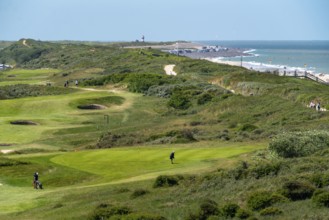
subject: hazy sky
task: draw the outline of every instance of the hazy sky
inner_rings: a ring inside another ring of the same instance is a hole
[[[138,39],[144,34],[147,41],[192,40],[329,40],[329,0],[0,0],[0,40],[17,40],[21,38],[29,38],[46,40],[131,41]]]

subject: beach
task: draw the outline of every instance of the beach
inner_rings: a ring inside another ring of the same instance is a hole
[[[261,72],[277,72],[277,74],[282,76],[284,75],[289,76],[293,76],[296,74],[301,75],[306,73],[304,72],[306,72],[313,75],[317,77],[325,82],[329,83],[329,74],[317,73],[316,73],[312,71],[308,71],[307,69],[299,67],[298,68],[279,65],[275,65],[260,63],[253,62],[235,61],[231,61],[225,60],[219,57],[215,58],[203,58],[206,60],[217,63],[230,65],[235,66],[241,66],[247,69],[249,69]]]

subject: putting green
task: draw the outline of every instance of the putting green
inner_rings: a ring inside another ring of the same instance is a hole
[[[95,151],[88,151],[69,153],[57,156],[51,159],[52,162],[72,168],[98,175],[100,177],[96,182],[125,182],[141,180],[152,178],[162,174],[189,173],[196,173],[202,170],[209,170],[217,168],[221,165],[225,165],[229,158],[238,156],[242,154],[257,150],[265,147],[265,145],[259,144],[246,145],[242,146],[235,144],[224,146],[220,143],[208,143],[196,143],[188,145],[178,145],[167,147],[160,146],[148,147],[121,148],[107,149]],[[175,164],[170,164],[169,155],[173,149],[175,152]],[[203,146],[212,146],[210,147],[201,147]]]

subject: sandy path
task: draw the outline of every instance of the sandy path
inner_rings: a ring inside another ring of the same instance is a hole
[[[22,43],[24,46],[29,47],[30,47],[26,42],[25,38]]]
[[[173,70],[175,66],[176,65],[170,64],[172,65],[166,65],[164,68],[165,71],[167,75],[177,75],[177,73]]]

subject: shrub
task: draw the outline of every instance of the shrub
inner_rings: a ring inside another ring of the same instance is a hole
[[[19,165],[26,165],[30,164],[29,162],[25,162],[16,160],[3,157],[0,156],[0,167],[18,166]]]
[[[106,204],[103,203],[96,207],[96,208],[89,218],[91,220],[101,220],[106,219],[112,217],[110,216],[120,215],[120,216],[129,214],[132,211],[127,207],[117,207],[107,204]]]
[[[206,103],[211,101],[213,98],[213,96],[211,94],[207,93],[203,94],[197,99],[197,104],[200,105],[206,104]]]
[[[294,201],[299,200],[304,200],[312,197],[313,194],[315,190],[315,187],[314,187],[308,183],[296,181],[290,181],[285,183],[284,182],[282,189],[282,194],[288,198]]]
[[[165,78],[168,78],[168,76],[157,74],[128,74],[128,75],[125,79],[126,82],[128,82],[128,87],[129,91],[134,92],[143,93],[147,91],[151,86],[156,85],[161,85],[165,83],[166,82]]]
[[[314,174],[310,179],[313,184],[317,187],[320,188],[324,187],[329,186],[329,174]]]
[[[12,99],[17,98],[42,96],[51,95],[55,95],[66,94],[71,93],[76,91],[72,89],[55,87],[51,86],[36,85],[16,84],[18,85],[13,85],[1,86],[0,93],[0,100],[3,99]]]
[[[329,133],[325,131],[309,131],[305,132],[299,132],[285,133],[278,135],[272,139],[269,145],[269,149],[277,153],[279,156],[287,158],[296,157],[300,157],[310,155],[316,152],[325,148],[329,147]]]
[[[285,199],[284,197],[273,194],[269,192],[263,191],[259,192],[255,192],[249,196],[248,200],[247,198],[247,206],[253,210],[260,210],[268,207],[276,203],[278,203],[284,201]]]
[[[190,213],[186,218],[186,220],[202,220],[213,219],[220,214],[220,211],[216,202],[212,200],[208,199],[207,199],[200,204],[200,208],[198,213]]]
[[[248,173],[248,166],[247,162],[243,161],[241,161],[235,168],[229,171],[228,170],[228,175],[232,178],[236,179],[234,180],[239,180],[244,178],[247,177]]]
[[[245,131],[250,132],[258,128],[258,127],[252,124],[243,124],[242,126],[238,128],[238,131]]]
[[[260,215],[262,216],[277,215],[282,214],[282,211],[279,209],[275,207],[270,207],[266,208],[260,211]]]
[[[178,176],[173,176],[161,175],[157,177],[153,186],[154,188],[163,187],[171,187],[177,185],[179,185],[179,180],[183,178],[184,177]]]
[[[142,189],[137,189],[131,194],[131,198],[133,198],[133,199],[144,195],[149,193],[149,191]]]
[[[124,218],[121,217],[118,219],[122,220],[120,219],[127,220],[166,220],[166,218],[158,215],[146,213],[134,213],[130,214],[126,216],[124,216]]]
[[[328,207],[329,209],[329,191],[319,191],[321,192],[316,191],[313,196],[312,199],[312,200],[316,205],[321,206]]]
[[[170,98],[170,99],[167,104],[170,107],[181,110],[185,110],[189,108],[192,105],[190,101],[190,98],[184,94],[180,92],[175,92]]]
[[[249,218],[252,214],[253,213],[247,210],[241,209],[242,208],[238,209],[235,216],[240,219],[245,219]]]
[[[222,215],[226,217],[234,217],[239,209],[240,207],[236,204],[230,203],[225,205],[224,205],[221,210]]]
[[[218,206],[216,202],[212,200],[209,199],[204,201],[200,204],[200,210],[198,215],[200,220],[206,219],[210,216],[214,215],[218,215],[220,212],[218,208]]]
[[[257,164],[255,167],[254,167],[250,169],[250,175],[251,175],[257,179],[270,175],[277,175],[281,167],[281,164],[279,163],[274,162],[272,163],[268,162],[268,163],[265,162]]]

